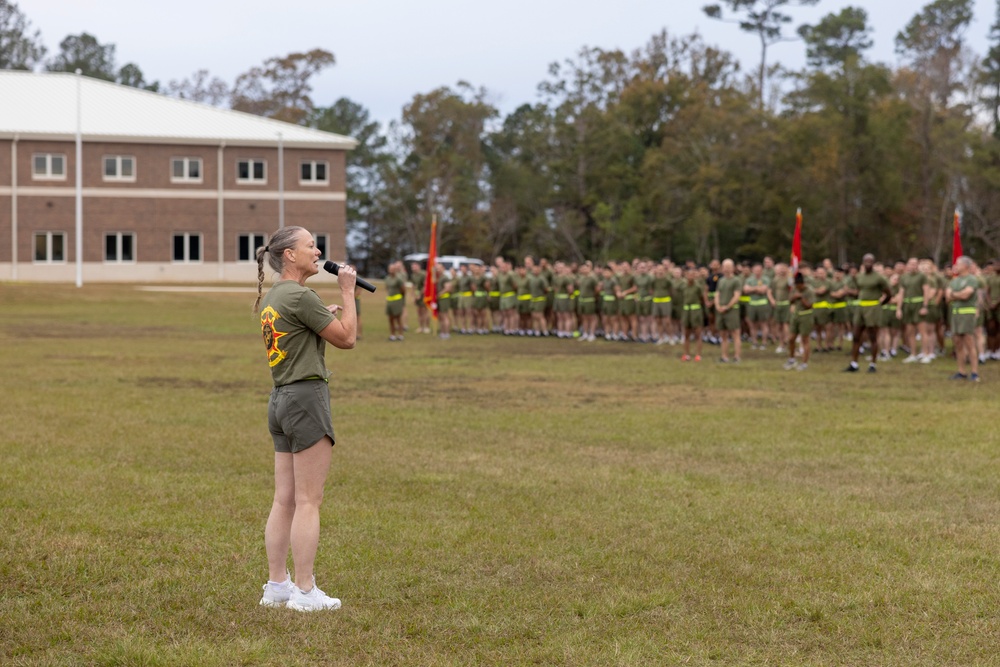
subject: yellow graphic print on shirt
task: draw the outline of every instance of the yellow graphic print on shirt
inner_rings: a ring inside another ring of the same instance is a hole
[[[270,306],[261,311],[261,321],[262,333],[267,352],[270,367],[274,367],[279,363],[287,356],[287,352],[280,349],[278,345],[279,339],[287,334],[279,331],[274,328],[274,322],[282,316]]]

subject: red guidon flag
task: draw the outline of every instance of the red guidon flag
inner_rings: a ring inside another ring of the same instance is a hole
[[[801,237],[802,215],[801,208],[797,208],[796,220],[793,238],[791,255],[792,275],[797,274],[802,255],[801,244]]]
[[[960,231],[960,214],[958,209],[956,208],[954,215],[953,230],[953,242],[952,265],[954,265],[959,257],[963,254]]]
[[[436,233],[437,227],[436,216],[433,216],[432,222],[430,242],[427,262],[425,283],[424,288],[423,300],[434,318],[438,319],[438,306],[436,276],[435,270],[436,260]]]

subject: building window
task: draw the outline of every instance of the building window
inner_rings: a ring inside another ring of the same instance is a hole
[[[329,259],[327,254],[328,244],[328,235],[324,234],[313,234],[317,249],[318,248],[320,250],[322,259]]]
[[[65,262],[66,234],[63,232],[37,232],[34,237],[35,242],[34,261],[37,263],[60,263]]]
[[[245,262],[249,261],[256,262],[256,250],[265,245],[266,242],[264,234],[258,234],[247,233],[238,235],[238,261]]]
[[[103,179],[106,181],[135,181],[135,158],[131,156],[105,156],[103,160]]]
[[[266,182],[266,162],[261,159],[241,159],[237,161],[237,183],[262,183]]]
[[[195,158],[185,157],[183,158],[172,158],[171,163],[171,182],[187,182],[202,183],[202,158]]]
[[[65,165],[65,155],[61,154],[33,154],[32,169],[33,178],[37,180],[65,180],[66,176]]]
[[[126,233],[118,232],[105,234],[105,262],[110,263],[130,263],[135,261],[134,248],[135,250],[135,235],[132,233]]]
[[[201,263],[201,235],[194,233],[178,233],[173,235],[173,254],[172,258],[174,262],[185,263]]]
[[[314,161],[302,161],[300,172],[300,184],[329,184],[328,169],[328,161]]]

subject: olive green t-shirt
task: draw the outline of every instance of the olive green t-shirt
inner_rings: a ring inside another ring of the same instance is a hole
[[[390,274],[384,279],[384,285],[388,296],[396,296],[402,294],[405,288],[405,282],[402,276]]]
[[[652,293],[654,298],[663,298],[672,296],[673,288],[673,280],[668,276],[661,277],[654,277],[652,281]]]
[[[720,307],[725,308],[729,305],[737,291],[742,291],[743,285],[743,281],[736,276],[728,277],[723,276],[717,283],[716,290],[717,301]]]
[[[581,299],[594,299],[598,280],[593,274],[580,275],[578,285]]]
[[[787,279],[776,279],[772,281],[771,286],[772,295],[777,305],[788,305],[790,289]]]
[[[806,311],[811,310],[813,305],[816,301],[816,296],[814,292],[810,287],[806,287],[803,291],[799,292],[798,290],[793,291],[792,294],[798,294],[802,296],[798,299],[791,303],[792,311],[797,314]]]
[[[689,284],[685,279],[681,292],[683,303],[686,306],[696,305],[701,304],[701,301],[704,290],[704,286],[701,282],[697,280],[692,284]]]
[[[872,271],[867,273],[863,271],[859,271],[854,278],[854,283],[858,291],[857,299],[862,302],[867,301],[878,301],[886,291],[890,291],[889,283],[886,277],[882,274]]]
[[[293,280],[285,280],[274,284],[262,300],[260,315],[261,328],[273,380],[275,386],[281,386],[308,379],[327,379],[331,373],[326,369],[324,356],[326,341],[318,334],[335,319],[315,292]]]
[[[426,276],[426,272],[419,270],[412,274],[411,279],[416,294],[421,294],[423,293]]]
[[[903,291],[903,295],[904,299],[911,303],[915,303],[917,301],[909,301],[919,299],[922,301],[923,293],[923,287],[927,280],[924,274],[918,272],[913,274],[905,273],[899,277],[899,284]]]
[[[966,275],[964,276],[957,276],[952,279],[949,286],[953,294],[960,291],[970,286],[974,288],[969,298],[963,300],[953,299],[950,304],[954,308],[969,308],[976,307],[978,298],[977,290],[980,288],[981,284],[978,278],[972,275]]]

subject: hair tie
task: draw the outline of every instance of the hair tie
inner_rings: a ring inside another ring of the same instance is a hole
[[[263,248],[263,250],[266,254],[269,250],[269,247],[270,246],[266,245]]]

